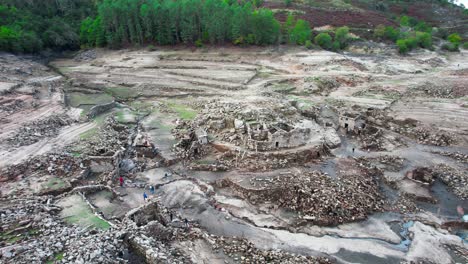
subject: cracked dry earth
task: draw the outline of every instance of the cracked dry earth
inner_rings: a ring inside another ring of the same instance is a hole
[[[3,54],[0,58],[0,263],[466,263],[468,259],[467,223],[462,220],[468,212],[468,64],[466,51],[444,54],[422,51],[403,57],[393,53],[368,54],[353,46],[343,54],[320,51],[306,51],[289,47],[240,49],[232,48],[133,50],[89,50],[44,64],[32,58]]]

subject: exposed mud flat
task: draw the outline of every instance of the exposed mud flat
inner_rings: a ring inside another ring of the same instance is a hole
[[[38,246],[38,261],[51,261],[60,257],[62,262],[131,263],[133,259],[150,263],[253,263],[397,263],[403,261],[424,261],[432,263],[466,262],[467,245],[461,241],[468,230],[461,217],[468,211],[466,188],[468,181],[468,144],[466,76],[455,74],[467,69],[466,51],[442,55],[434,52],[419,52],[406,56],[310,51],[284,47],[243,49],[235,48],[188,50],[94,50],[90,58],[64,58],[50,62],[56,72],[41,64],[9,55],[2,68],[16,67],[24,70],[0,72],[6,81],[1,83],[2,118],[0,122],[1,203],[29,197],[30,211],[37,206],[53,226],[67,226],[74,242],[55,247],[48,245]],[[27,261],[29,254],[20,255],[20,245],[11,234],[30,244],[50,238],[39,220],[22,214],[23,207],[8,204],[0,210],[7,224],[2,235],[2,257],[14,262]],[[107,261],[78,249],[75,243],[102,239],[105,254],[115,253],[118,258]],[[20,230],[40,230],[38,235],[26,236]],[[7,214],[24,221],[17,227]],[[45,122],[58,116],[67,122]]]

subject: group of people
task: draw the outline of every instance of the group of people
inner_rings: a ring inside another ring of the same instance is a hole
[[[120,187],[124,187],[124,181],[125,183],[123,176],[120,176],[119,179],[119,183]],[[149,188],[149,190],[152,196],[153,195],[155,194],[155,189],[154,185],[151,185]],[[145,190],[143,193],[143,198],[145,202],[146,202],[148,198],[148,195]],[[164,175],[164,178],[167,178],[168,176],[168,175],[166,172]]]
[[[187,229],[191,228],[190,227],[189,222],[187,218],[185,218],[184,221],[184,227]],[[121,177],[120,175],[119,180],[120,187],[124,187],[124,179],[122,175]],[[153,196],[155,193],[155,189],[154,185],[152,185],[149,187],[149,191]],[[147,193],[146,190],[143,193],[143,198],[145,202],[149,199],[147,198],[149,198]],[[172,222],[174,217],[172,211],[170,214],[170,221]],[[163,178],[167,178],[169,176],[166,172]]]
[[[152,196],[153,194],[154,196],[155,190],[155,189],[153,185],[151,185],[149,189]],[[147,191],[144,191],[143,196],[145,202],[147,201],[148,197],[147,193],[145,192]]]

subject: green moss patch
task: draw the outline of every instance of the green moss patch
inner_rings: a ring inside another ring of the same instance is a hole
[[[98,132],[98,128],[94,127],[96,128],[92,128],[84,132],[79,135],[80,139],[85,140],[93,138]]]
[[[133,90],[129,88],[125,87],[111,87],[105,89],[106,93],[107,93],[112,96],[121,99],[126,99],[133,98],[137,97],[137,93]]]
[[[56,253],[53,258],[52,260],[49,260],[45,263],[49,264],[52,264],[56,262],[58,262],[62,260],[63,260],[64,256],[64,252],[58,252],[60,253]]]
[[[169,109],[170,107],[173,111],[177,112],[180,118],[186,120],[192,120],[196,117],[197,113],[195,110],[187,106],[182,104],[179,104],[172,102],[168,104]]]
[[[83,199],[78,195],[72,195],[62,199],[58,204],[64,208],[60,213],[66,222],[70,224],[76,224],[81,226],[86,227],[90,226],[95,228],[105,230],[110,228],[110,224],[104,220],[96,216],[89,207]]]
[[[108,94],[104,93],[98,94],[91,94],[77,93],[74,92],[67,94],[69,100],[69,104],[74,107],[80,107],[80,105],[93,105],[109,103],[113,101],[113,97]]]

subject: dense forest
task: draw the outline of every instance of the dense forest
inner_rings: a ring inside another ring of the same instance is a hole
[[[249,2],[241,5],[234,1],[230,2],[217,0],[183,0],[179,1],[167,0],[144,0],[140,1],[128,0],[105,0],[98,4],[98,16],[94,19],[85,20],[81,28],[81,42],[93,46],[101,46],[107,43],[112,47],[116,47],[128,44],[140,44],[153,41],[162,45],[182,43],[200,43],[222,44],[226,42],[243,43],[261,45],[273,44],[278,42],[280,35],[280,23],[275,19],[271,10],[260,8],[256,8]]]
[[[263,0],[83,0],[2,0],[0,4],[0,50],[22,53],[34,53],[44,49],[61,50],[71,50],[83,47],[106,47],[116,48],[134,45],[152,44],[165,45],[184,44],[200,46],[207,44],[219,44],[232,43],[236,45],[270,45],[280,43],[288,43],[302,45],[309,47],[316,45],[326,49],[337,50],[344,48],[349,40],[349,27],[339,28],[333,31],[313,33],[308,22],[295,17],[293,12],[289,13],[286,20],[281,23],[275,18],[276,11],[264,7]],[[403,27],[397,28],[379,26],[374,29],[376,38],[380,40],[391,40],[397,44],[401,52],[405,52],[415,47],[432,48],[432,27],[422,21],[412,20],[405,22],[399,17],[396,21]],[[457,50],[460,42],[446,47],[450,50]],[[438,3],[451,3],[445,0],[433,0]],[[285,6],[290,6],[293,1],[285,1]],[[436,32],[440,35],[448,35],[443,32]],[[418,0],[405,0],[404,3]],[[388,1],[393,3],[402,1]],[[403,20],[408,18],[403,15]],[[409,32],[408,27],[412,28]]]
[[[79,28],[82,20],[89,16],[95,16],[95,0],[42,0],[38,1],[32,0],[2,0],[0,3],[0,50],[16,52],[36,52],[46,48],[56,49],[60,50],[67,49],[75,49],[80,47]]]

